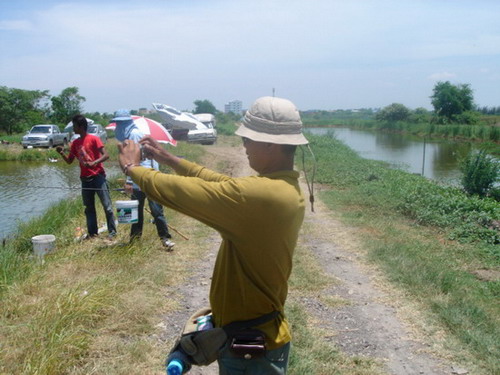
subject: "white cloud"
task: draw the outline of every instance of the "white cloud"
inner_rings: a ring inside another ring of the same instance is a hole
[[[0,56],[0,82],[7,86],[31,89],[49,89],[53,95],[70,86],[77,86],[87,99],[87,110],[111,111],[119,107],[149,106],[152,101],[163,101],[181,108],[190,108],[195,99],[210,99],[220,109],[227,100],[240,99],[247,105],[257,96],[270,93],[274,86],[278,95],[293,97],[303,109],[382,106],[399,101],[410,107],[423,106],[431,93],[432,81],[458,78],[464,83],[470,82],[475,91],[487,90],[489,100],[500,103],[498,91],[486,74],[477,74],[481,68],[489,68],[489,77],[500,74],[500,32],[496,15],[500,12],[500,5],[482,0],[473,3],[458,1],[452,6],[445,0],[409,2],[391,0],[350,2],[333,0],[301,1],[295,0],[187,1],[84,1],[60,2],[55,5],[40,6],[37,12],[24,12],[25,20],[13,21],[0,15],[0,48],[10,53]]]
[[[434,81],[438,81],[447,80],[451,79],[456,78],[457,75],[453,73],[445,72],[437,72],[439,73],[434,73],[429,76],[428,78]]]

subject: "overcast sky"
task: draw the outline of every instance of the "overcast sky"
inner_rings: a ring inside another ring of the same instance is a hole
[[[193,110],[195,100],[208,99],[221,111],[229,100],[239,99],[247,109],[257,97],[273,94],[292,100],[300,110],[382,107],[397,102],[413,109],[419,107],[432,108],[429,97],[437,80],[471,84],[476,104],[483,106],[500,106],[500,1],[494,0],[379,0],[265,0],[136,0],[65,0],[0,0],[0,86],[32,90],[49,90],[51,95],[59,95],[65,87],[77,86],[85,98],[84,109],[89,112],[112,112],[119,108],[151,108],[151,102],[160,102],[184,110]]]

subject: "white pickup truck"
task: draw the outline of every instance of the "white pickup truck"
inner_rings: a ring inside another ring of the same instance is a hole
[[[34,147],[45,147],[50,148],[59,145],[67,146],[69,139],[69,133],[61,132],[57,125],[49,124],[44,124],[42,125],[37,125],[33,126],[29,132],[24,136],[23,135],[22,144],[23,148]]]

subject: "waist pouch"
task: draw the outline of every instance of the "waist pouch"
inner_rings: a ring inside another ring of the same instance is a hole
[[[262,331],[256,329],[246,328],[234,333],[231,338],[230,347],[231,352],[235,355],[242,358],[248,359],[260,357],[264,355],[266,350],[265,335]]]
[[[259,325],[271,320],[278,316],[279,312],[275,311],[252,320],[234,322],[222,327],[216,327],[211,329],[196,331],[197,318],[211,313],[211,308],[205,308],[198,311],[191,316],[187,322],[180,337],[176,342],[167,359],[167,364],[170,359],[176,356],[176,352],[180,352],[186,355],[190,364],[201,366],[207,366],[217,359],[220,349],[230,340],[232,352],[245,358],[251,358],[265,354],[265,334],[257,329],[248,329],[253,326]]]

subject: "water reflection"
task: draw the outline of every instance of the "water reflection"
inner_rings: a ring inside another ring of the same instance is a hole
[[[430,160],[427,166],[432,169],[430,173],[434,176],[438,176],[442,180],[451,180],[451,182],[456,182],[460,177],[459,165],[461,160],[467,156],[469,152],[473,149],[473,145],[470,143],[462,143],[442,142],[436,147],[432,148],[432,154],[429,154]]]
[[[0,173],[3,177],[0,181],[0,210],[2,214],[0,230],[0,238],[2,238],[14,229],[17,225],[19,220],[25,220],[40,214],[53,203],[72,195],[78,194],[78,190],[67,189],[68,187],[79,186],[79,170],[59,163],[52,163],[48,164],[31,162],[0,162]]]
[[[69,197],[79,196],[81,184],[79,178],[80,169],[76,163],[69,165],[62,162],[52,163],[30,162],[0,162],[0,204],[0,239],[6,236],[15,229],[19,221],[23,221],[40,215],[51,205]],[[107,174],[112,175],[119,171],[115,168],[106,168]]]
[[[394,167],[413,173],[423,174],[425,177],[447,183],[456,184],[460,178],[459,163],[472,149],[477,149],[479,145],[469,142],[430,141],[410,135],[356,130],[345,128],[307,128],[312,134],[325,135],[332,134],[351,148],[359,153],[363,158],[386,161]]]
[[[404,137],[400,134],[376,133],[374,133],[375,137],[375,143],[377,146],[394,150],[403,150],[411,146],[411,143],[409,138]]]

